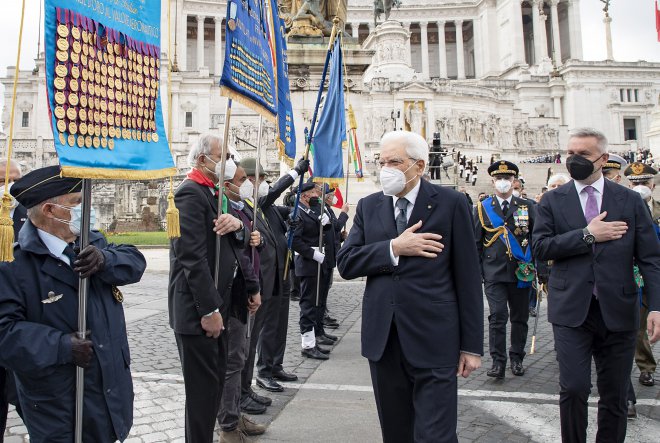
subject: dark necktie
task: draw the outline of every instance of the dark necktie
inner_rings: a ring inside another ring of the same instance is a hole
[[[505,216],[508,210],[509,204],[507,200],[504,200],[502,203],[502,211]]]
[[[399,235],[405,231],[408,222],[407,217],[407,210],[408,200],[404,198],[400,198],[396,203],[396,207],[400,210],[396,217],[396,221],[397,231]]]
[[[70,263],[70,265],[73,269],[74,261],[75,261],[77,256],[74,250],[74,243],[69,243],[65,248],[63,252],[65,256],[69,257]]]

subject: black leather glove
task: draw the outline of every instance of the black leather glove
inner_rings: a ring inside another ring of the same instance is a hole
[[[287,219],[287,224],[291,229],[295,229],[300,222],[300,220],[297,216],[295,219],[291,213]]]
[[[540,284],[547,284],[548,282],[548,275],[544,274],[539,274],[538,276],[538,280]]]
[[[82,368],[88,368],[91,362],[93,354],[93,344],[91,340],[87,339],[82,339],[78,338],[77,333],[73,333],[69,335],[71,339],[72,349],[72,359],[74,364]]]
[[[298,162],[294,169],[299,175],[302,175],[308,171],[310,163],[308,159],[303,158],[298,161]]]
[[[91,245],[89,245],[79,253],[75,262],[74,263],[74,271],[80,273],[81,278],[86,278],[100,271],[104,268],[105,262],[104,255],[99,249]]]

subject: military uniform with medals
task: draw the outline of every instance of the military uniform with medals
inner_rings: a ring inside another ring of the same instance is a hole
[[[533,229],[535,209],[527,200],[513,196],[509,189],[508,199],[504,200],[495,195],[489,197],[477,204],[474,217],[476,242],[480,257],[485,292],[489,306],[489,346],[494,365],[487,375],[498,378],[504,378],[507,357],[506,350],[506,329],[509,318],[511,322],[510,346],[508,355],[514,375],[524,375],[524,369],[522,365],[528,332],[528,295],[535,276],[535,271],[531,254],[531,233]],[[508,177],[517,176],[519,171],[516,165],[507,161],[498,161],[488,168],[489,175],[495,178],[499,176]]]

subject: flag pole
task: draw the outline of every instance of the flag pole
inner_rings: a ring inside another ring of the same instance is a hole
[[[326,183],[321,183],[322,189],[322,195],[320,204],[321,212],[319,219],[319,251],[324,255],[323,240],[323,215],[325,215],[325,207],[326,187]],[[318,309],[320,301],[320,289],[321,269],[322,263],[317,263],[317,270],[316,293],[316,301],[315,305]]]
[[[82,251],[89,243],[90,221],[91,195],[91,179],[83,179],[82,184],[81,223],[80,244],[79,246]],[[84,395],[84,368],[76,366],[76,395],[75,412],[76,416],[75,421],[75,443],[82,443],[83,421]],[[88,293],[89,289],[89,279],[85,278],[79,277],[79,284],[78,297],[79,301],[78,314],[78,328],[77,337],[82,340],[86,339],[86,335],[87,327],[86,322]],[[74,263],[71,263],[72,268]]]
[[[253,217],[251,233],[256,231],[258,212],[259,206],[258,187],[260,176],[260,161],[262,146],[263,116],[260,115],[259,121],[258,138],[256,154],[255,171],[255,183],[253,193]],[[251,338],[251,331],[254,320],[254,314],[248,314],[246,337],[249,339]],[[254,265],[257,252],[256,247],[252,246],[252,263]]]
[[[223,142],[221,157],[221,171],[219,179],[218,212],[218,218],[222,215],[224,188],[224,177],[227,158],[228,146],[228,141],[230,122],[232,107],[232,99],[228,98],[225,114]],[[215,258],[214,281],[217,290],[219,286],[220,265],[221,243],[221,235],[216,235]]]
[[[324,88],[325,81],[332,52],[332,48],[338,31],[337,27],[339,20],[335,17],[327,52],[316,102],[310,129],[309,136],[306,142],[306,147],[304,159],[308,159],[311,146],[313,140],[313,136],[317,121],[317,117],[321,99]],[[285,266],[284,279],[288,279],[288,273],[290,264],[292,257],[293,232],[290,228],[287,241],[288,250]],[[291,217],[295,220],[297,217],[302,187],[304,183],[304,171],[300,176],[295,203]]]

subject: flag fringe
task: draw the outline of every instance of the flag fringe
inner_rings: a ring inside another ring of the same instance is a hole
[[[272,123],[277,123],[277,116],[272,114],[268,111],[262,106],[256,102],[245,96],[235,91],[225,85],[221,86],[220,95],[224,96],[237,102],[248,108],[253,111],[262,116],[267,120]]]
[[[276,144],[278,148],[278,157],[279,159],[290,167],[294,166],[295,159],[288,156],[285,151],[286,146],[284,142],[278,137],[276,141]]]
[[[113,179],[136,180],[152,180],[170,177],[178,174],[177,168],[168,168],[157,170],[143,170],[112,169],[85,167],[61,166],[62,176],[78,178],[99,179]]]
[[[345,183],[345,178],[343,177],[339,178],[333,177],[323,177],[313,176],[312,179],[314,183],[325,183],[332,187],[332,188],[336,188],[341,184]]]

